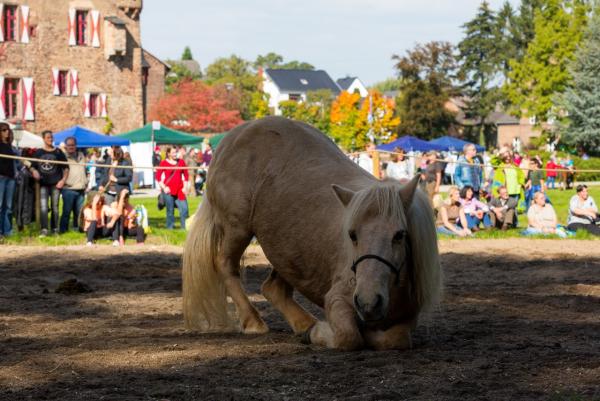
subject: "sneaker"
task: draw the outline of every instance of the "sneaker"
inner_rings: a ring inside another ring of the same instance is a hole
[[[86,244],[86,246],[91,247],[89,246],[93,246],[93,243],[88,241]]]
[[[43,238],[48,236],[48,230],[46,229],[42,229],[40,234],[39,237],[39,238]]]
[[[114,240],[112,244],[113,247],[118,247],[120,245],[118,240]]]

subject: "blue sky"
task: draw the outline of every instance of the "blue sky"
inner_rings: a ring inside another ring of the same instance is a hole
[[[217,58],[234,54],[251,61],[259,54],[265,54],[272,51],[282,55],[285,61],[296,60],[309,62],[319,69],[324,69],[335,79],[348,75],[358,76],[367,86],[394,75],[392,54],[402,54],[416,44],[436,40],[443,40],[457,43],[463,34],[460,26],[474,16],[479,5],[480,0],[298,0],[294,1],[278,0],[145,0],[142,15],[142,43],[145,48],[162,59],[179,58],[185,46],[191,47],[194,57],[204,68]],[[504,0],[489,0],[491,7],[497,10]]]

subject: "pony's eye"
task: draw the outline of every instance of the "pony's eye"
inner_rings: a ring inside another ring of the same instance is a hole
[[[356,243],[357,241],[357,236],[355,231],[354,230],[350,230],[352,231],[348,231],[350,232],[348,233],[350,238],[353,243]]]
[[[396,232],[393,238],[393,242],[400,242],[404,239],[406,235],[406,231],[405,230],[401,230]]]

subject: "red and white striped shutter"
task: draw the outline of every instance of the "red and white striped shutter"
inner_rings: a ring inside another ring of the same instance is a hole
[[[103,94],[100,94],[101,110],[101,117],[107,117],[107,96],[105,93],[101,93]]]
[[[4,40],[4,28],[3,23],[4,25],[4,20],[3,15],[4,15],[3,11],[4,5],[3,3],[0,3],[0,42],[3,42]]]
[[[90,106],[90,93],[84,93],[84,117],[91,117]]]
[[[0,76],[0,120],[5,120],[6,118],[4,107],[5,96],[4,87],[4,76]]]
[[[21,23],[20,27],[21,31],[20,39],[21,43],[29,43],[29,15],[30,9],[28,6],[22,5],[21,7],[20,5],[21,15]]]
[[[22,79],[22,86],[23,108],[23,119],[27,121],[35,121],[34,107],[35,103],[34,101],[35,95],[35,91],[33,78],[27,77]]]
[[[76,46],[76,37],[75,33],[76,27],[76,9],[72,8],[69,9],[68,30],[68,36],[69,34],[68,44],[71,46]]]
[[[91,18],[92,38],[91,43],[92,47],[100,47],[100,12],[97,10],[92,10],[91,13]]]
[[[77,70],[72,69],[70,72],[69,77],[70,75],[70,80],[71,96],[78,96],[79,83],[78,72]]]
[[[57,96],[60,95],[59,80],[59,69],[55,68],[52,68],[52,81],[53,95]]]

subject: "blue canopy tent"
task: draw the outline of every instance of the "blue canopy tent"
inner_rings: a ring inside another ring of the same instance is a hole
[[[56,146],[65,141],[65,139],[72,136],[76,138],[77,143],[77,147],[81,148],[94,147],[123,146],[130,146],[130,140],[128,139],[100,134],[79,126],[74,126],[70,128],[54,134],[54,143]]]
[[[442,136],[444,137],[437,138],[428,142],[437,145],[443,146],[445,151],[453,151],[462,152],[464,146],[468,144],[474,144],[478,152],[482,152],[486,149],[483,146],[479,145],[453,137],[449,136]]]
[[[412,136],[408,135],[400,138],[392,142],[378,146],[377,149],[379,150],[388,151],[392,152],[397,147],[402,149],[407,152],[414,151],[421,152],[425,152],[433,150],[444,150],[442,146],[428,142]]]

